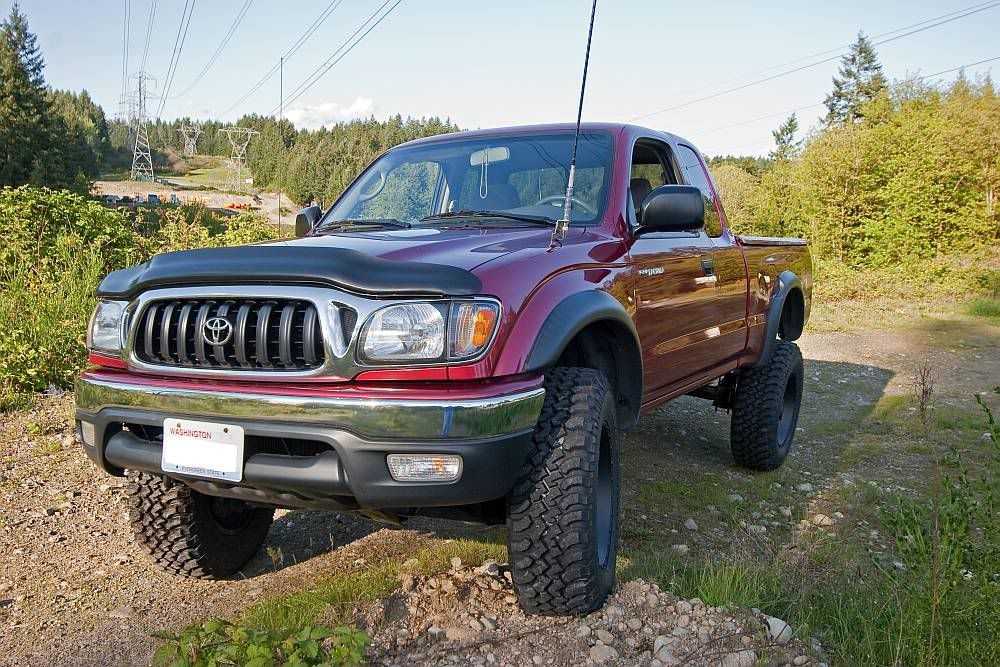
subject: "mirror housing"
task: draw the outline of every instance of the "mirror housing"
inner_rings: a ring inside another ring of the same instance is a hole
[[[300,238],[305,236],[310,233],[322,214],[322,210],[318,205],[313,205],[302,209],[297,213],[295,221],[295,236]]]
[[[633,231],[636,238],[644,233],[657,232],[700,231],[704,226],[705,204],[704,195],[698,187],[686,185],[662,185],[652,190],[642,202],[638,227]]]

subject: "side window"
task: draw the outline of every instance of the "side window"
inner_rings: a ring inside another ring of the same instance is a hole
[[[663,185],[676,183],[676,181],[666,145],[653,140],[643,139],[637,141],[633,150],[630,172],[630,220],[635,224],[642,202],[651,190]]]
[[[722,233],[722,226],[715,203],[714,193],[701,161],[696,152],[691,147],[678,143],[678,153],[684,172],[685,178],[688,183],[697,187],[701,190],[705,198],[705,228],[710,237],[720,237]]]

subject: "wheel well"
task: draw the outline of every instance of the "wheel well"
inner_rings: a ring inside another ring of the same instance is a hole
[[[641,355],[631,332],[618,322],[603,320],[590,324],[576,334],[561,352],[554,366],[591,368],[601,371],[612,385],[616,400],[618,425],[624,429],[633,426],[638,418],[642,392],[642,368]]]
[[[797,340],[801,335],[804,327],[805,315],[804,299],[801,289],[792,289],[787,295],[784,301],[779,324],[778,335],[781,339],[788,341]]]

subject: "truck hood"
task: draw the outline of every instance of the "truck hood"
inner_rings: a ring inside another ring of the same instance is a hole
[[[294,283],[325,284],[356,292],[377,295],[471,295],[481,292],[482,282],[471,270],[491,260],[528,247],[543,249],[549,244],[550,232],[547,228],[504,227],[488,229],[477,227],[400,229],[360,233],[339,233],[301,239],[224,248],[209,248],[160,254],[135,267],[113,272],[104,279],[97,290],[98,296],[109,298],[130,298],[147,289],[166,286],[253,283]]]
[[[473,225],[468,227],[421,227],[409,229],[389,229],[372,232],[338,232],[315,237],[278,242],[291,247],[328,247],[352,249],[371,256],[388,260],[426,262],[457,267],[470,271],[487,262],[517,250],[534,246],[544,250],[550,244],[551,228],[541,226],[483,227]]]

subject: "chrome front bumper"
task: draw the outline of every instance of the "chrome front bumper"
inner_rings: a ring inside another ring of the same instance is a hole
[[[524,431],[533,427],[538,419],[544,397],[544,389],[538,388],[495,397],[471,399],[436,399],[430,400],[333,398],[149,386],[81,376],[76,382],[76,400],[78,409],[94,414],[109,408],[139,408],[180,416],[185,415],[239,420],[244,419],[333,426],[370,439],[436,440],[486,438]]]
[[[206,388],[177,387],[175,383],[149,384],[150,379],[122,374],[117,377],[88,372],[77,380],[77,429],[87,455],[104,471],[118,476],[131,469],[161,475],[162,442],[157,434],[165,419],[179,417],[205,418],[243,427],[247,440],[243,480],[237,484],[170,473],[165,473],[203,493],[281,506],[353,511],[465,505],[495,500],[507,494],[517,480],[532,444],[532,432],[541,411],[545,390],[524,382],[496,385],[497,396],[482,398],[448,398],[455,393],[444,389],[439,399],[425,391],[419,399],[397,398],[391,390],[377,398],[349,397],[351,389],[331,390],[332,396],[309,396],[239,391],[230,387]],[[388,454],[459,455],[463,460],[461,478],[451,482],[408,482],[393,480],[387,466]],[[320,446],[319,454],[292,454],[286,447],[267,444],[304,440]]]

